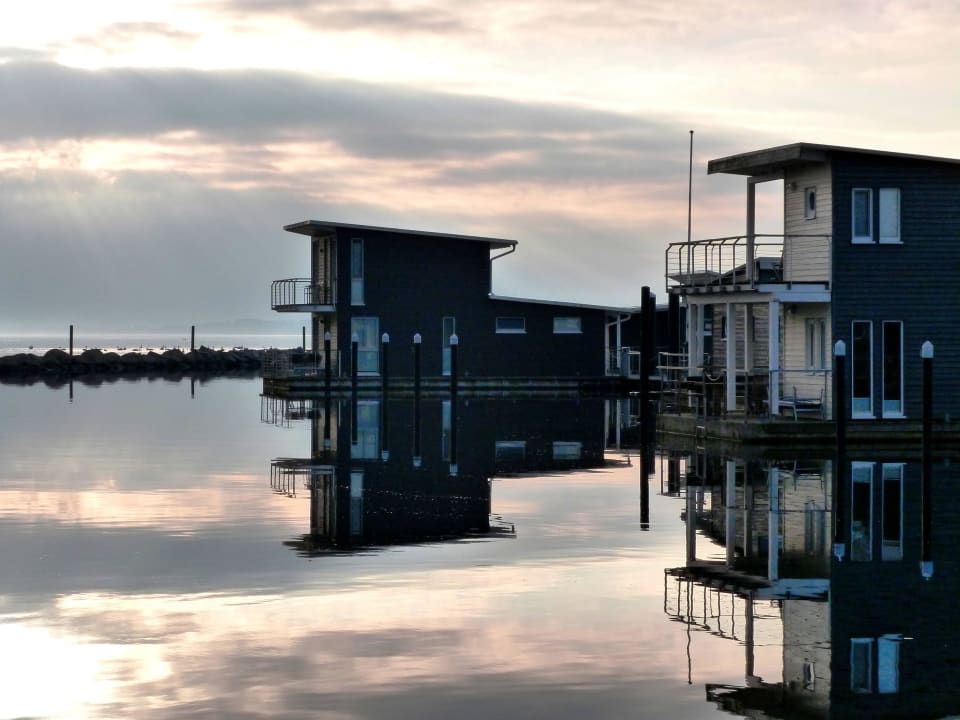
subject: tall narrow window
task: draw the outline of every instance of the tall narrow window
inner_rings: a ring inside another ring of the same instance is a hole
[[[853,188],[852,193],[852,243],[873,243],[873,206],[872,189],[864,188]]]
[[[882,536],[881,561],[898,561],[903,559],[903,463],[882,463],[882,503]]]
[[[851,513],[850,522],[851,544],[851,561],[870,561],[872,557],[872,491],[874,467],[873,463],[867,462],[853,462],[851,472]]]
[[[900,222],[900,190],[896,188],[880,188],[879,193],[879,243],[901,243]]]
[[[452,408],[451,401],[447,400],[443,400],[441,406],[442,410],[441,417],[441,452],[442,460],[449,462],[451,457],[452,423]]]
[[[360,536],[363,532],[363,517],[364,473],[361,471],[352,471],[350,475],[350,521],[349,523],[351,536]]]
[[[451,316],[442,317],[442,375],[449,376],[451,372],[451,344],[450,339],[456,332],[455,318]]]
[[[902,322],[898,321],[884,321],[882,325],[883,338],[882,381],[883,390],[882,409],[882,417],[887,418],[896,418],[903,417],[903,361]]]
[[[368,460],[379,459],[380,419],[379,414],[380,410],[379,401],[359,401],[357,405],[357,443],[352,445],[351,454],[352,458]]]
[[[351,321],[351,333],[358,335],[358,358],[357,369],[359,373],[375,374],[379,372],[379,321],[377,317],[353,317]]]
[[[856,693],[872,693],[872,672],[873,638],[851,638],[850,670],[851,690]]]
[[[826,365],[826,321],[821,318],[809,318],[807,321],[807,338],[806,343],[807,369],[820,370],[825,369]]]
[[[878,676],[877,689],[879,693],[884,694],[898,693],[899,689],[899,648],[903,637],[899,634],[888,634],[880,637],[877,642],[878,652]]]
[[[872,321],[853,321],[852,326],[852,361],[851,365],[852,375],[852,415],[856,418],[869,418],[873,416],[872,389],[873,385],[872,368]]]
[[[351,304],[356,305],[364,305],[364,244],[362,239],[358,238],[353,238],[351,242]]]

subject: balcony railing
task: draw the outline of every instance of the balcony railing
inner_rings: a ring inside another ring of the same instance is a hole
[[[830,283],[830,235],[758,235],[751,240],[746,235],[669,244],[665,254],[665,273],[667,287],[693,288],[697,287],[752,286],[765,283],[800,282]],[[753,273],[748,272],[752,252]]]
[[[271,308],[280,311],[308,311],[314,308],[321,307],[331,308],[335,306],[336,298],[335,282],[329,281],[315,284],[308,278],[292,278],[273,281],[271,287]]]
[[[325,357],[322,351],[315,356],[310,351],[296,350],[282,350],[272,349],[264,352],[262,364],[262,373],[265,378],[285,378],[323,375],[325,371]],[[334,349],[331,354],[331,372],[334,377],[339,374],[340,360],[339,350]]]

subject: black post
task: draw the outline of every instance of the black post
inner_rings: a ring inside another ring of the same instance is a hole
[[[651,381],[656,365],[656,312],[655,297],[648,286],[643,286],[641,293],[641,324],[640,395],[641,400],[640,419],[640,438],[644,450],[643,454],[642,471],[647,475],[652,469],[652,449],[654,434],[654,417],[653,390]]]
[[[383,333],[381,339],[382,385],[381,430],[381,460],[385,461],[389,460],[389,370],[389,347],[390,339],[389,334]]]
[[[195,398],[195,377],[191,376],[191,382],[190,387],[191,395],[191,399]]]
[[[932,416],[933,390],[933,369],[934,345],[927,340],[921,347],[922,366],[922,530],[921,576],[928,580],[933,576],[934,566],[932,555]]]
[[[324,373],[325,393],[329,396],[331,389],[332,372],[331,369],[331,353],[332,335],[328,330],[324,335]]]
[[[74,353],[73,351],[74,341],[74,326],[70,323],[69,330],[69,355],[72,357]]]
[[[306,343],[306,329],[305,325],[303,326],[302,327],[302,348],[305,352],[307,348]]]
[[[414,349],[414,444],[413,461],[414,467],[419,467],[421,463],[420,432],[420,409],[421,387],[421,351],[422,337],[418,332],[413,337]]]
[[[458,390],[458,352],[459,342],[458,335],[452,334],[449,341],[450,345],[451,368],[450,383],[450,403],[451,417],[450,440],[450,475],[455,477],[458,473],[457,454],[457,412]]]
[[[846,454],[846,434],[847,430],[846,403],[846,346],[843,340],[838,340],[834,347],[834,385],[833,408],[836,430],[836,442],[834,480],[834,554],[838,561],[842,561],[845,555],[846,521],[846,492],[848,472]]]
[[[195,325],[191,325],[191,331],[190,350],[192,353],[195,349]]]
[[[358,368],[359,346],[359,338],[358,334],[354,333],[351,339],[351,440],[353,445],[357,445],[358,439]]]
[[[73,379],[72,376],[69,380],[69,400],[72,404],[74,397],[74,386]]]
[[[332,404],[329,390],[324,397],[324,411],[323,446],[324,456],[327,457],[332,448],[331,435],[331,414]]]
[[[668,352],[674,354],[679,353],[681,345],[680,336],[680,298],[678,294],[669,294],[668,299]]]
[[[641,460],[641,531],[648,531],[650,526],[650,498],[649,477],[645,471],[645,462]]]

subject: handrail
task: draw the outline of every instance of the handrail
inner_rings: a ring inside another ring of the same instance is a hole
[[[765,282],[784,282],[783,266],[785,245],[787,241],[806,239],[822,240],[829,244],[831,236],[822,234],[756,234],[751,236],[743,235],[670,243],[665,251],[665,279],[667,287],[676,286],[683,287],[729,285],[754,285]],[[754,264],[753,272],[748,272],[747,263],[752,256]]]
[[[323,281],[314,284],[310,278],[289,278],[273,281],[271,285],[271,306],[274,310],[285,307],[308,306],[334,306],[336,301],[336,287],[334,281]]]

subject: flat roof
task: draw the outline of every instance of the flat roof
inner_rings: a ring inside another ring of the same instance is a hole
[[[830,153],[846,153],[873,156],[880,158],[911,159],[955,165],[960,164],[960,159],[902,153],[896,152],[800,142],[733,155],[708,161],[707,174],[724,173],[752,176],[772,173],[793,166],[814,163],[822,163],[828,161]]]
[[[556,301],[496,295],[491,292],[488,296],[490,300],[509,302],[537,304],[592,310],[604,310],[604,311],[630,314],[636,314],[640,312],[640,307],[617,307],[560,301]]]
[[[389,232],[420,237],[479,242],[483,242],[489,245],[491,249],[502,249],[516,246],[518,241],[509,239],[484,237],[406,229],[330,221],[306,220],[283,226],[285,231],[311,236],[323,235],[338,229],[368,231]]]

